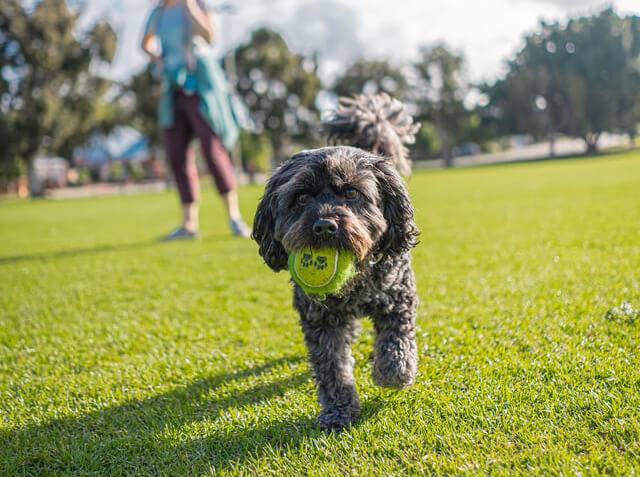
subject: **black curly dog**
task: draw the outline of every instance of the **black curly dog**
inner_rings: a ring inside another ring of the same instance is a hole
[[[358,334],[359,318],[369,315],[373,320],[376,334],[373,358],[373,379],[376,384],[385,387],[403,388],[412,384],[416,375],[418,357],[415,336],[417,297],[410,251],[416,244],[417,229],[414,223],[414,212],[405,186],[392,161],[358,148],[336,146],[300,152],[278,169],[269,181],[254,220],[253,236],[259,245],[259,253],[273,270],[280,271],[287,267],[288,253],[301,248],[327,246],[350,251],[357,259],[358,274],[337,294],[330,294],[322,299],[308,295],[294,282],[294,305],[298,312],[317,386],[318,400],[322,408],[316,424],[328,429],[339,429],[354,422],[360,415],[360,405],[354,381],[353,370],[354,361],[349,347]]]

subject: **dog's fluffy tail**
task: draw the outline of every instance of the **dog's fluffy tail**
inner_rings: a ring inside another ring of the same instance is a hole
[[[405,145],[415,143],[415,134],[420,128],[420,123],[414,123],[413,118],[407,111],[406,105],[384,93],[371,96],[360,94],[352,98],[342,97],[338,108],[327,120],[323,121],[323,127],[328,136],[329,144],[344,143],[390,158],[400,173],[406,176],[411,175],[411,162],[408,157],[408,150]]]

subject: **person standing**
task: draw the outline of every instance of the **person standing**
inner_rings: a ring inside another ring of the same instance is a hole
[[[240,214],[236,184],[228,151],[232,150],[237,140],[239,132],[231,103],[228,84],[222,70],[213,57],[210,46],[215,39],[212,15],[201,0],[161,0],[148,17],[142,41],[142,49],[156,65],[162,79],[163,93],[158,110],[158,118],[169,163],[175,179],[182,206],[182,224],[166,236],[166,240],[194,238],[198,235],[199,225],[198,215],[199,185],[195,156],[188,146],[196,136],[200,142],[203,157],[225,206],[232,232],[236,236],[249,237],[251,231]],[[156,39],[160,43],[161,53],[157,54],[154,50]]]

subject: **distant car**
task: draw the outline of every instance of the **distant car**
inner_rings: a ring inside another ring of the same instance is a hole
[[[471,142],[467,142],[461,144],[457,146],[452,150],[452,154],[454,157],[467,156],[474,155],[480,153],[480,148],[478,144]]]

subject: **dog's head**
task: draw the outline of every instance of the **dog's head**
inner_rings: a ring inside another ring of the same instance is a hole
[[[351,251],[360,261],[383,254],[389,257],[397,256],[415,247],[418,231],[414,223],[414,212],[404,183],[392,164],[382,158],[356,148],[339,146],[299,152],[276,171],[269,181],[255,216],[252,235],[259,245],[259,253],[274,271],[286,269],[288,253],[306,246],[328,246]]]

